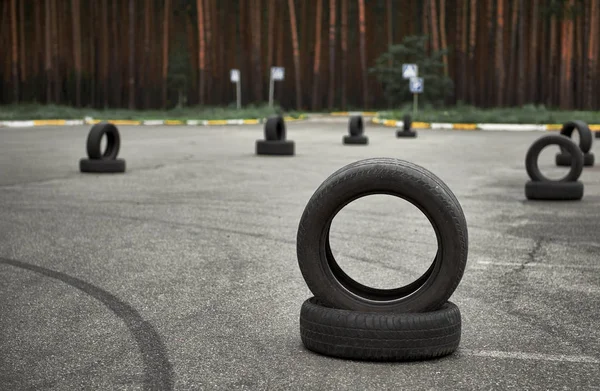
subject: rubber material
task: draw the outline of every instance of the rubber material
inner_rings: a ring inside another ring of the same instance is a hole
[[[120,148],[120,135],[115,125],[107,122],[101,122],[94,125],[90,130],[88,135],[86,147],[88,156],[91,159],[104,159],[109,160],[116,159]],[[101,151],[101,139],[106,134],[107,142],[106,148],[104,152]]]
[[[114,159],[110,160],[102,159],[81,159],[79,163],[80,171],[86,173],[124,173],[126,168],[125,160],[121,159]]]
[[[451,302],[445,303],[439,310],[423,313],[381,313],[349,311],[326,307],[313,297],[302,304],[300,316],[300,333],[302,342],[306,348],[317,353],[329,356],[348,359],[380,361],[402,361],[432,359],[453,353],[459,347],[461,336],[461,314],[458,307]]]
[[[583,183],[579,181],[567,182],[552,182],[532,181],[528,181],[525,186],[525,195],[527,199],[536,200],[578,200],[582,199],[584,192],[584,187]]]
[[[279,116],[270,117],[266,122],[264,128],[265,134],[265,139],[268,141],[281,141],[286,139],[286,130],[285,123],[283,117]]]
[[[407,131],[411,130],[412,126],[412,119],[410,115],[409,114],[405,114],[403,117],[403,130]]]
[[[554,134],[550,135],[545,135],[534,141],[527,152],[525,160],[525,166],[528,174],[532,181],[541,181],[564,182],[576,181],[582,173],[583,167],[583,154],[578,146],[574,144],[570,138],[559,134]],[[575,157],[570,164],[571,168],[567,174],[562,178],[558,180],[552,180],[543,175],[540,170],[538,164],[538,159],[542,150],[549,145],[558,145],[562,150],[566,151]]]
[[[576,130],[579,134],[579,147],[581,151],[585,154],[591,149],[592,143],[592,135],[588,125],[584,122],[579,120],[571,121],[565,123],[561,129],[560,134],[565,136],[571,138],[574,130]]]
[[[401,138],[413,138],[417,137],[417,135],[416,131],[412,130],[397,130],[396,133],[396,137]]]
[[[468,235],[465,217],[459,202],[444,182],[428,170],[406,161],[389,158],[373,158],[359,161],[348,165],[335,172],[318,187],[306,206],[300,221],[297,238],[297,257],[301,272],[311,292],[329,307],[359,311],[372,311],[423,312],[438,309],[452,295],[463,275],[468,255]],[[329,247],[329,229],[336,214],[345,206],[358,198],[374,194],[386,194],[400,197],[418,207],[427,217],[435,230],[438,243],[438,253],[430,268],[421,278],[409,285],[394,289],[377,289],[360,284],[344,273],[337,263]]]
[[[600,131],[595,131],[595,138],[600,138]]]
[[[343,144],[358,145],[367,145],[368,143],[368,137],[364,136],[365,135],[353,136],[349,136],[347,135],[343,137]]]
[[[260,140],[256,140],[256,155],[294,155],[295,151],[295,145],[293,141],[286,140],[274,141]]]
[[[555,161],[557,166],[571,166],[571,155],[565,152],[561,152],[556,154]],[[594,154],[588,152],[583,155],[583,166],[594,166],[595,158]]]
[[[349,134],[352,136],[359,136],[363,134],[364,132],[364,125],[362,116],[352,116],[349,121]]]

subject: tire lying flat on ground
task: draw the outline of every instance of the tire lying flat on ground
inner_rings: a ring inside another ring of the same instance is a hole
[[[348,165],[335,172],[319,186],[307,204],[300,221],[297,238],[297,256],[301,272],[309,288],[326,306],[356,311],[381,312],[389,311],[402,312],[422,312],[436,310],[442,306],[453,293],[462,277],[466,265],[468,249],[468,238],[466,220],[459,202],[445,183],[431,172],[412,163],[392,158],[373,158],[359,161]],[[437,256],[428,271],[416,281],[404,287],[393,289],[377,289],[360,284],[347,275],[338,265],[329,247],[329,230],[334,217],[345,206],[358,198],[373,194],[394,195],[409,201],[424,213],[436,231],[438,246]]]
[[[355,136],[351,136],[345,135],[343,138],[343,144],[356,145],[367,145],[368,143],[368,137],[367,137],[363,135]]]
[[[571,166],[571,155],[565,152],[561,152],[556,154],[555,161],[557,166]],[[584,166],[594,166],[595,161],[595,157],[593,153],[588,152],[583,155],[584,162]]]
[[[412,130],[397,130],[396,133],[396,137],[401,138],[413,138],[417,137],[417,135],[416,131]]]
[[[81,172],[90,173],[121,173],[125,172],[126,164],[124,160],[122,159],[107,160],[103,159],[81,159],[79,164]]]
[[[264,140],[256,140],[256,154],[261,155],[294,155],[295,151],[295,144],[293,141],[283,140],[270,141]]]
[[[363,134],[364,132],[364,125],[362,116],[352,116],[349,121],[349,134],[352,136],[359,136]]]
[[[559,201],[574,200],[579,200],[583,198],[584,192],[584,187],[583,183],[579,181],[569,182],[556,182],[534,181],[527,181],[525,187],[525,194],[527,199],[536,200],[555,200]]]
[[[303,344],[310,350],[324,355],[347,359],[384,361],[401,361],[430,359],[447,355],[455,351],[459,345],[461,337],[461,315],[457,306],[450,302],[445,303],[437,310],[425,313],[400,313],[360,312],[330,308],[325,306],[313,297],[302,304],[300,318],[300,333]]]

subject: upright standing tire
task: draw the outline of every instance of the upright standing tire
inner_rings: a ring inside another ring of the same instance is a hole
[[[552,180],[543,175],[540,170],[538,164],[539,155],[544,148],[550,145],[557,145],[572,156],[570,163],[571,168],[567,174],[562,178],[553,182],[569,182],[576,181],[582,173],[583,167],[583,154],[579,147],[576,146],[570,138],[560,135],[545,135],[539,138],[531,145],[526,154],[525,163],[526,170],[532,181],[539,181],[552,182]]]
[[[468,250],[468,235],[465,217],[459,202],[445,183],[431,172],[419,166],[402,160],[387,158],[374,158],[359,161],[348,165],[335,172],[320,185],[308,202],[300,221],[297,238],[297,256],[301,272],[311,292],[327,306],[356,311],[379,312],[424,312],[439,309],[453,293],[462,277],[466,265]],[[438,253],[429,270],[414,283],[395,289],[377,289],[360,284],[345,273],[337,263],[329,247],[329,230],[334,217],[345,206],[356,199],[373,194],[387,194],[402,198],[416,206],[426,215],[435,230],[438,243]]]
[[[401,313],[359,312],[327,307],[313,297],[303,302],[300,315],[300,329],[301,339],[306,348],[317,353],[329,356],[348,359],[380,361],[402,361],[430,359],[447,355],[455,351],[459,345],[461,337],[461,315],[457,306],[450,302],[445,303],[437,310],[425,313]]]
[[[592,143],[592,134],[590,130],[588,125],[584,122],[579,120],[571,121],[565,123],[561,129],[560,134],[569,138],[571,138],[574,130],[577,130],[579,137],[579,147],[581,151],[585,154],[591,149]]]
[[[283,117],[279,116],[269,117],[265,124],[265,139],[268,141],[280,141],[286,139],[286,130],[285,123]]]
[[[107,122],[101,122],[94,125],[91,129],[88,135],[86,146],[88,157],[91,159],[105,159],[107,160],[116,159],[120,148],[120,135],[115,125]],[[106,148],[104,152],[101,151],[101,139],[106,134],[107,142]]]
[[[405,114],[403,117],[403,130],[406,131],[410,131],[412,128],[412,119],[410,115],[409,114]]]
[[[362,116],[352,116],[349,121],[349,134],[352,136],[359,136],[363,134],[364,132],[364,125]]]
[[[343,138],[343,144],[348,145],[367,145],[368,143],[368,137],[364,136],[365,135],[353,136],[345,135]]]

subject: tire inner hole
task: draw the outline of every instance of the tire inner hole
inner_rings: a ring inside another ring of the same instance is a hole
[[[538,166],[542,174],[549,179],[554,180],[559,180],[563,178],[568,174],[570,170],[570,166],[556,166],[556,155],[561,152],[559,145],[548,145],[547,147],[543,148],[538,158]]]
[[[332,253],[338,265],[349,277],[366,286],[379,289],[391,289],[403,287],[415,281],[426,272],[434,260],[438,246],[434,229],[425,215],[414,205],[398,197],[387,195],[370,195],[356,200],[345,206],[333,219],[330,230],[329,239]]]

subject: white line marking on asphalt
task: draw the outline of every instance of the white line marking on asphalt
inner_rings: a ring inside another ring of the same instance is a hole
[[[458,353],[472,356],[505,359],[533,360],[540,361],[566,362],[577,363],[596,364],[600,364],[600,360],[594,357],[581,355],[544,354],[538,353],[516,352],[485,350],[460,349]]]
[[[558,268],[573,269],[587,269],[596,270],[600,269],[600,265],[578,265],[556,264],[550,264],[535,262],[524,263],[526,264],[515,262],[505,262],[483,261],[478,261],[477,264],[479,265],[502,266],[506,266],[519,267],[523,266],[528,267]]]

